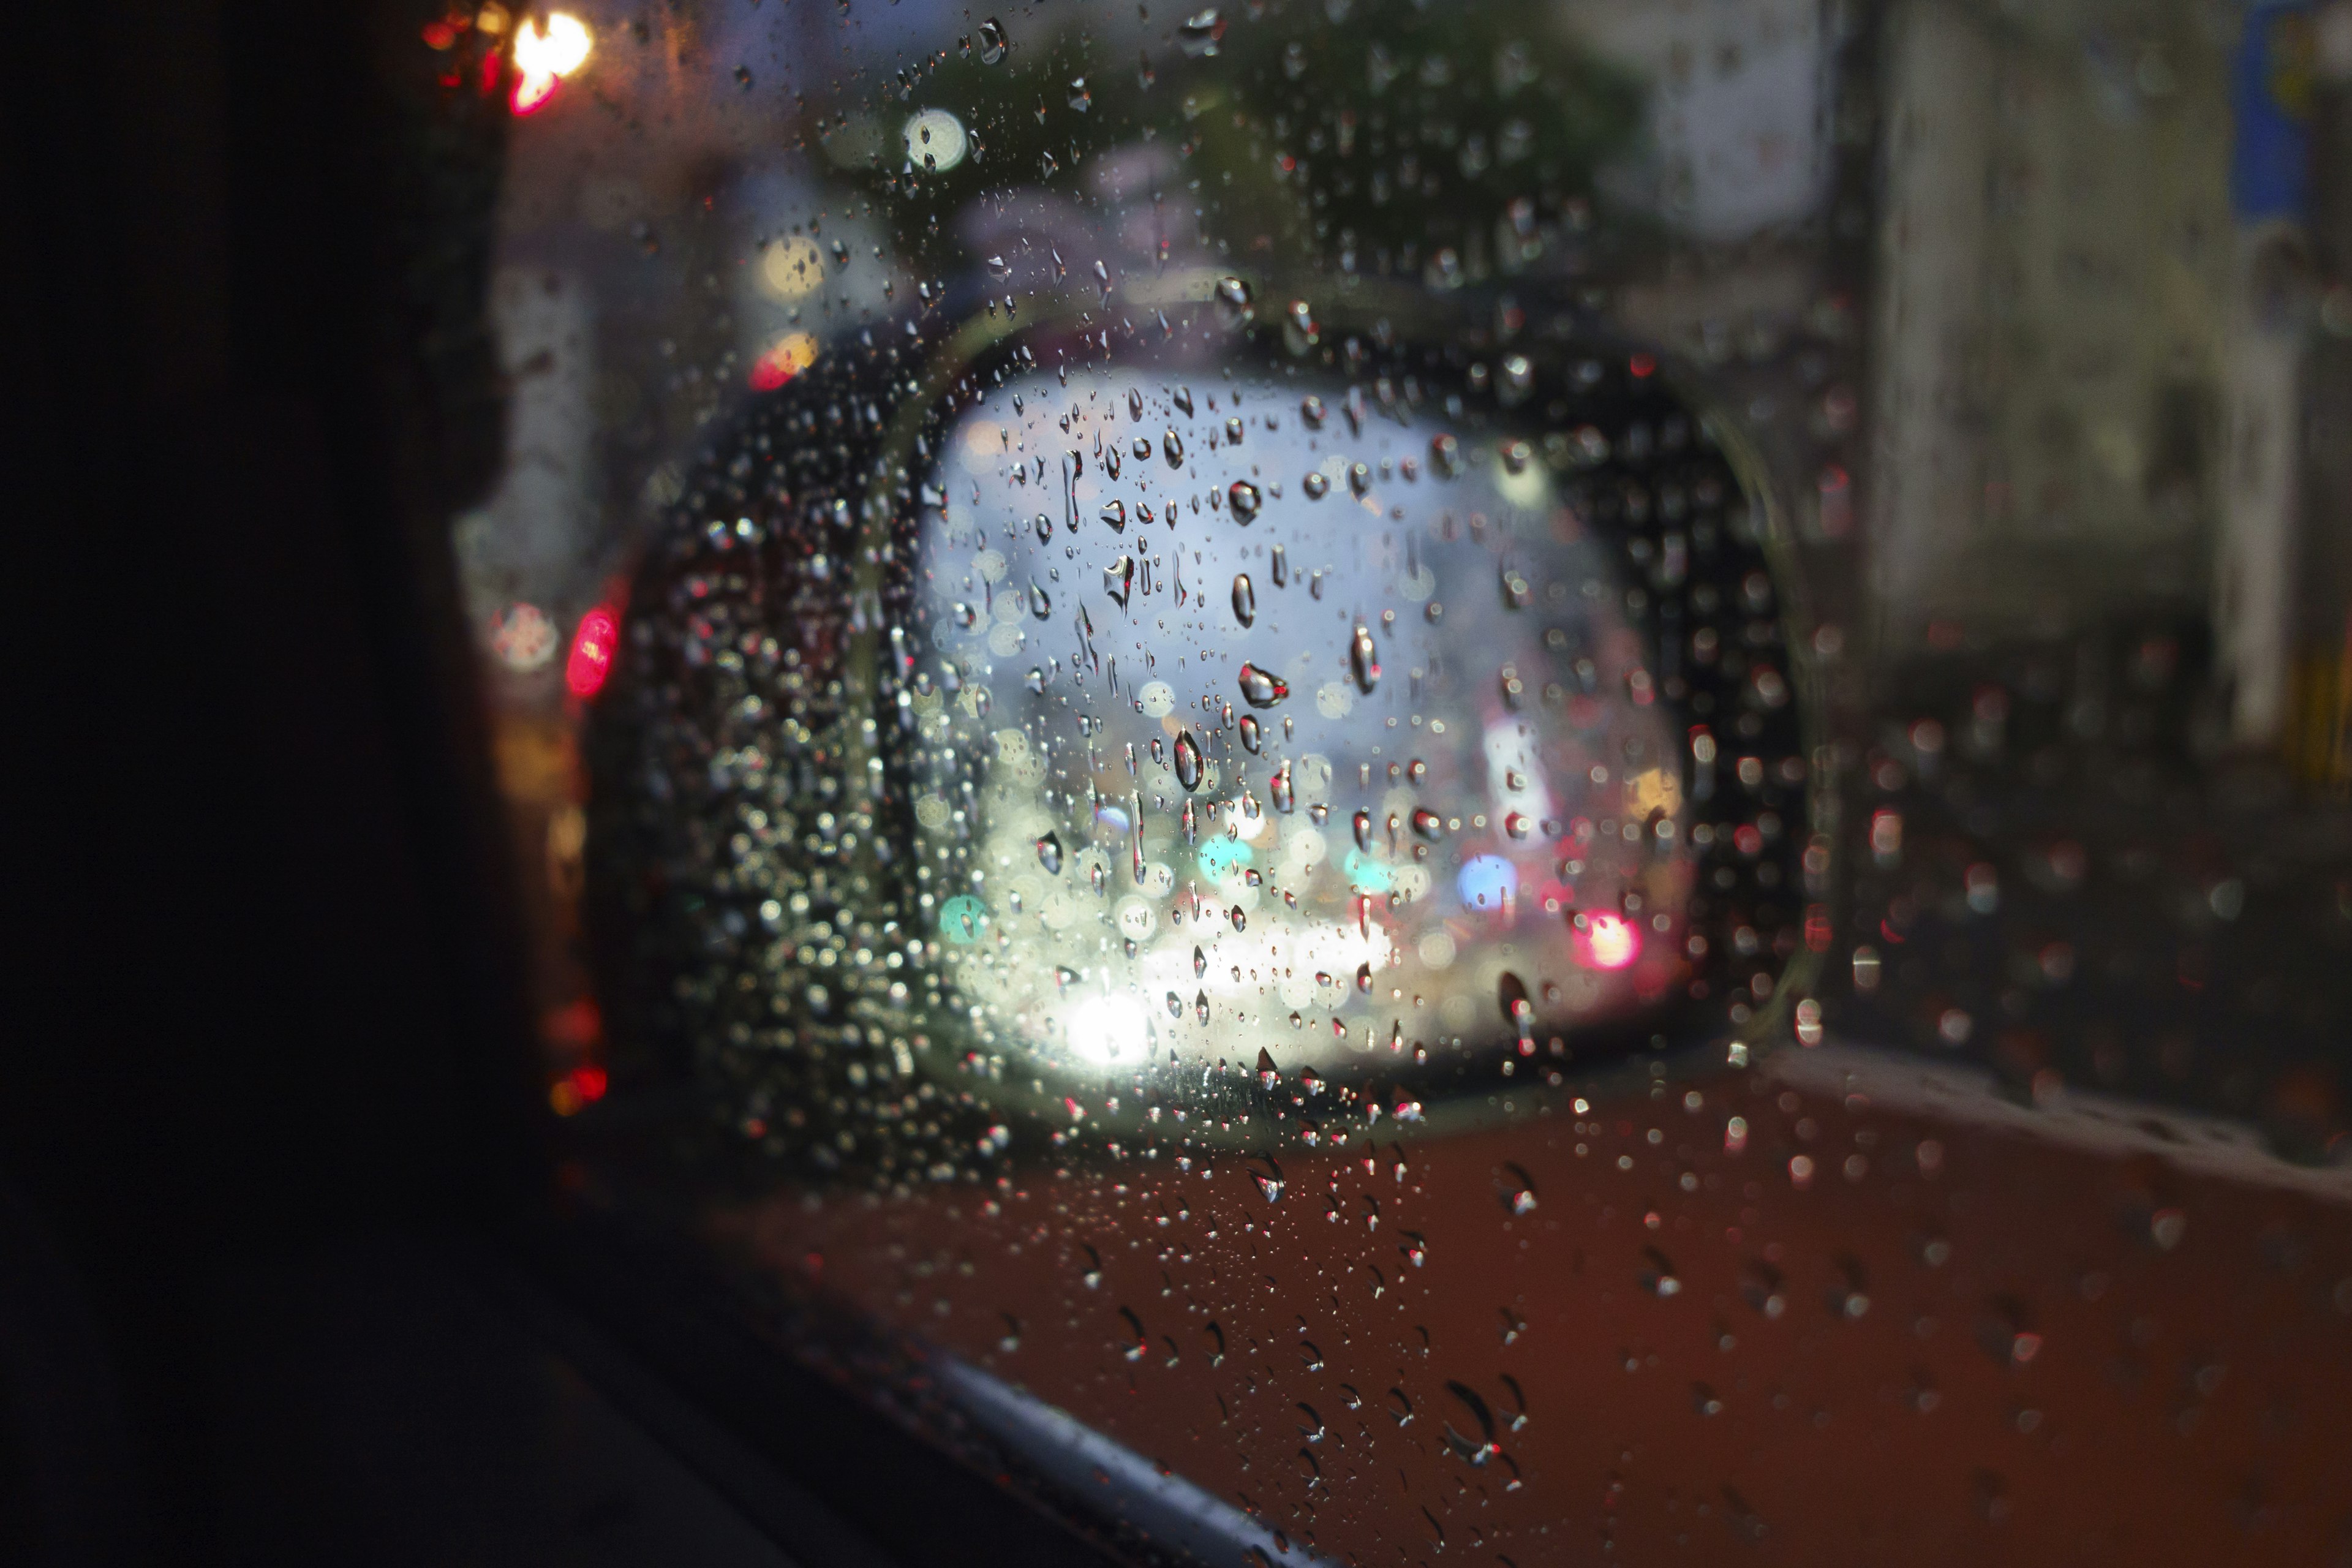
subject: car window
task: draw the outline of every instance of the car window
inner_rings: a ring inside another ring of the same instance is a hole
[[[550,1105],[581,1202],[698,1252],[749,1301],[786,1303],[776,1351],[835,1371],[929,1436],[1142,1556],[1271,1562],[1831,1554],[2008,1561],[2341,1551],[2352,1243],[2342,1035],[2352,921],[2352,559],[2344,548],[2341,74],[2352,67],[2341,7],[1563,3],[1285,0],[1196,9],[1055,4],[985,12],[844,3],[453,13],[418,47],[454,94],[500,93],[513,114],[488,307],[509,389],[501,479],[450,531],[490,686],[501,787],[526,865]]]

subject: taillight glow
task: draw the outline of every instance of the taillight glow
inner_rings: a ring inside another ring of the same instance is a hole
[[[618,630],[617,619],[610,610],[600,606],[582,616],[565,668],[566,686],[573,694],[583,699],[594,696],[606,682],[616,649]]]
[[[535,26],[527,21],[517,32],[512,53],[518,77],[511,102],[515,114],[527,115],[544,106],[553,96],[562,79],[576,72],[588,58],[593,47],[593,37],[581,20],[560,11],[548,16]]]
[[[1642,944],[1639,928],[1620,915],[1610,913],[1595,913],[1589,916],[1584,929],[1576,933],[1575,943],[1580,959],[1591,968],[1611,971],[1621,970],[1633,963],[1639,955]]]
[[[771,391],[782,386],[816,360],[818,353],[818,345],[814,336],[805,332],[791,332],[779,337],[773,344],[754,361],[749,375],[750,385],[755,390]]]

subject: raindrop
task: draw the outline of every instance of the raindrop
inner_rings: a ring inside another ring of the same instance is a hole
[[[1505,1207],[1512,1215],[1523,1215],[1538,1205],[1534,1184],[1528,1172],[1517,1163],[1505,1163],[1500,1172],[1500,1195]]]
[[[1201,748],[1192,731],[1188,727],[1178,735],[1175,745],[1175,767],[1180,783],[1187,792],[1197,789],[1204,774],[1204,763]]]
[[[1534,1012],[1526,984],[1514,973],[1506,969],[1499,974],[1497,984],[1497,1001],[1505,1021],[1524,1031]]]
[[[1107,593],[1123,610],[1129,603],[1135,570],[1133,557],[1122,553],[1112,565],[1104,568]]]
[[[1367,810],[1359,809],[1354,815],[1353,823],[1354,837],[1360,851],[1369,855],[1372,850],[1374,826],[1371,814]]]
[[[1232,908],[1230,915],[1231,922],[1234,931],[1239,933],[1245,929],[1246,921],[1245,910],[1237,903]]]
[[[1030,589],[1030,606],[1034,617],[1041,621],[1049,619],[1051,612],[1051,600],[1045,590],[1033,580]]]
[[[1253,1163],[1245,1167],[1265,1199],[1270,1203],[1279,1202],[1284,1193],[1286,1184],[1280,1165],[1271,1155],[1260,1156],[1264,1169],[1259,1168],[1259,1163]]]
[[[1366,496],[1370,489],[1370,471],[1367,464],[1358,462],[1349,466],[1348,472],[1348,480],[1350,492],[1360,498]]]
[[[1460,1435],[1448,1423],[1444,1431],[1445,1440],[1457,1455],[1475,1467],[1483,1465],[1500,1450],[1496,1436],[1496,1425],[1490,1409],[1481,1395],[1463,1384],[1449,1379],[1445,1386],[1468,1415],[1479,1432],[1480,1440],[1475,1442]]]
[[[1012,271],[1012,264],[1001,255],[992,255],[987,258],[984,265],[992,278],[1000,280],[1009,278]]]
[[[1670,1259],[1656,1247],[1645,1248],[1643,1255],[1643,1266],[1638,1276],[1639,1282],[1644,1289],[1664,1300],[1680,1294],[1682,1284]]]
[[[1319,331],[1309,303],[1304,300],[1294,300],[1287,307],[1283,330],[1286,347],[1295,355],[1304,355],[1319,342]]]
[[[1049,874],[1058,875],[1063,868],[1064,854],[1063,847],[1056,835],[1049,833],[1036,840],[1035,847],[1040,863]]]
[[[1244,714],[1239,721],[1239,734],[1244,748],[1253,754],[1258,753],[1262,746],[1261,727],[1254,715]]]
[[[1276,1065],[1267,1050],[1262,1046],[1257,1055],[1256,1070],[1262,1087],[1272,1088],[1279,1077]]]
[[[1255,614],[1255,602],[1254,586],[1247,574],[1236,574],[1232,589],[1232,603],[1234,616],[1244,628],[1254,625]]]
[[[1127,512],[1124,501],[1115,499],[1105,503],[1099,514],[1101,521],[1110,526],[1116,532],[1122,532],[1127,524]]]
[[[1234,521],[1245,526],[1255,518],[1261,507],[1261,495],[1257,486],[1247,480],[1236,480],[1231,484],[1228,490],[1228,500]]]
[[[1052,521],[1046,513],[1040,512],[1034,517],[1034,525],[1038,541],[1042,544],[1050,543],[1053,532]]]
[[[982,22],[978,30],[981,47],[981,58],[983,64],[992,65],[1000,62],[1007,52],[1008,45],[1003,26],[997,19],[991,17]]]
[[[1270,562],[1270,575],[1273,585],[1276,588],[1286,587],[1288,578],[1286,547],[1277,544],[1272,549]]]
[[[1026,687],[1034,694],[1042,695],[1045,688],[1046,679],[1044,669],[1040,667],[1032,667],[1025,679]]]
[[[1194,1004],[1195,1015],[1199,1023],[1204,1026],[1208,1023],[1210,1016],[1210,1006],[1204,990],[1197,990]]]
[[[1295,799],[1289,763],[1286,762],[1276,770],[1272,777],[1270,793],[1275,808],[1278,813],[1287,815],[1295,810]]]
[[[1184,451],[1181,438],[1173,428],[1170,427],[1164,431],[1162,448],[1167,462],[1172,468],[1181,468],[1183,460]]]
[[[1206,960],[1203,950],[1196,944],[1193,951],[1192,959],[1193,971],[1197,979],[1205,974]]]
[[[1188,418],[1192,417],[1195,412],[1192,397],[1188,386],[1180,386],[1171,395],[1171,401],[1176,408]]]
[[[1238,673],[1238,682],[1244,699],[1251,707],[1262,710],[1270,708],[1283,701],[1289,694],[1287,684],[1276,675],[1250,662],[1244,662]],[[1243,579],[1236,584],[1236,595],[1240,594]]]
[[[1214,294],[1220,318],[1230,327],[1237,327],[1246,322],[1252,316],[1252,292],[1247,283],[1239,277],[1229,275],[1219,279],[1215,286]]]
[[[1416,835],[1425,840],[1433,842],[1444,835],[1444,819],[1438,813],[1425,808],[1416,807],[1412,814],[1412,826]]]
[[[1329,480],[1320,470],[1310,470],[1304,478],[1301,485],[1308,500],[1319,500],[1328,493]]]
[[[1354,630],[1350,647],[1350,665],[1356,682],[1362,692],[1369,694],[1374,689],[1381,674],[1373,638],[1368,627],[1360,623]]]
[[[1188,58],[1212,58],[1217,54],[1219,41],[1224,33],[1224,23],[1217,8],[1210,7],[1188,16],[1180,26],[1178,37],[1181,49]]]

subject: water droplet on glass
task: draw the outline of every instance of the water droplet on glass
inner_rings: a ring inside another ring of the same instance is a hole
[[[1129,604],[1135,570],[1135,563],[1131,555],[1121,554],[1113,564],[1105,568],[1106,592],[1123,609]]]
[[[1164,431],[1162,447],[1165,459],[1171,468],[1180,468],[1183,462],[1184,449],[1181,438],[1173,428],[1170,427]]]
[[[1438,813],[1425,808],[1415,808],[1412,814],[1411,822],[1415,834],[1425,840],[1433,842],[1444,835],[1444,819]]]
[[[1295,300],[1289,303],[1285,315],[1283,331],[1286,348],[1295,355],[1304,355],[1319,342],[1319,331],[1309,303],[1304,300]]]
[[[1049,595],[1044,588],[1033,581],[1030,587],[1030,606],[1034,617],[1041,621],[1049,619],[1051,612],[1051,603]]]
[[[1210,1016],[1210,1006],[1204,990],[1197,990],[1194,1004],[1195,1014],[1198,1022],[1204,1026],[1208,1023]]]
[[[1192,959],[1193,971],[1197,979],[1204,974],[1207,962],[1202,949],[1196,945],[1193,951]]]
[[[1245,1167],[1263,1197],[1269,1203],[1279,1202],[1283,1195],[1286,1184],[1280,1165],[1270,1156],[1262,1156],[1258,1162],[1253,1162]]]
[[[1025,684],[1029,691],[1034,694],[1042,695],[1045,688],[1046,679],[1044,669],[1040,667],[1032,667],[1025,679]]]
[[[1252,316],[1252,292],[1246,281],[1238,277],[1228,275],[1219,279],[1214,288],[1214,295],[1220,318],[1230,327],[1237,327],[1246,322]]]
[[[1270,792],[1275,808],[1279,813],[1286,815],[1295,811],[1295,800],[1290,764],[1286,762],[1276,768],[1271,779]]]
[[[1526,1215],[1538,1205],[1533,1180],[1524,1167],[1507,1163],[1501,1167],[1499,1186],[1502,1202],[1508,1212],[1515,1215]]]
[[[1303,478],[1302,488],[1308,500],[1319,500],[1328,493],[1329,480],[1320,470],[1311,470]]]
[[[1189,792],[1197,789],[1204,774],[1204,762],[1201,748],[1192,731],[1186,728],[1176,739],[1174,764],[1180,783]]]
[[[1261,494],[1257,486],[1248,480],[1234,480],[1228,489],[1228,501],[1234,520],[1244,526],[1255,518],[1261,507]]]
[[[1236,574],[1232,589],[1232,605],[1235,617],[1243,626],[1247,627],[1254,624],[1255,614],[1255,601],[1253,583],[1247,574]]]
[[[1360,851],[1369,855],[1371,851],[1373,840],[1373,821],[1370,812],[1360,809],[1353,816],[1353,830],[1354,837]]]
[[[1099,513],[1100,519],[1116,531],[1122,532],[1127,524],[1127,512],[1124,501],[1115,499],[1105,503]]]
[[[982,22],[978,30],[981,60],[984,64],[992,65],[1000,62],[1007,52],[1008,43],[1003,27],[996,18],[991,17]]]
[[[1287,684],[1273,673],[1249,662],[1244,662],[1238,672],[1238,682],[1241,692],[1249,706],[1262,710],[1270,708],[1283,701],[1289,694]]]
[[[1212,58],[1217,54],[1219,41],[1224,33],[1224,23],[1217,8],[1209,7],[1187,16],[1180,26],[1178,37],[1181,49],[1188,58]]]
[[[1359,623],[1354,631],[1350,647],[1350,665],[1357,684],[1362,692],[1369,694],[1375,689],[1381,675],[1381,669],[1373,639],[1368,627]]]
[[[1239,734],[1244,748],[1253,754],[1259,752],[1262,745],[1261,727],[1254,715],[1244,714],[1239,721]]]
[[[1036,840],[1035,847],[1040,863],[1049,874],[1057,875],[1062,871],[1064,857],[1063,847],[1056,835],[1049,833]]]
[[[1444,1435],[1449,1447],[1473,1467],[1482,1466],[1501,1451],[1495,1436],[1495,1423],[1490,1408],[1478,1394],[1461,1383],[1449,1380],[1445,1386],[1467,1414],[1480,1435],[1475,1440],[1459,1434],[1449,1422],[1444,1426]]]

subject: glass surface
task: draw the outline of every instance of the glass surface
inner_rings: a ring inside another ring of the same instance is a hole
[[[500,61],[515,110],[491,310],[511,384],[505,476],[452,532],[493,687],[502,784],[529,859],[551,1105],[589,1201],[708,1249],[755,1299],[806,1303],[791,1351],[866,1379],[880,1403],[1130,1549],[1231,1561],[1906,1556],[1918,1561],[2326,1560],[2352,1529],[2336,1479],[2352,1445],[2352,1154],[2345,1108],[2352,910],[2346,134],[2352,10],[2299,5],[1301,1],[1198,10],[1063,4],[984,14],[850,3],[481,12],[423,42]]]

